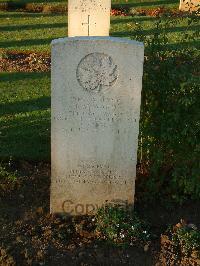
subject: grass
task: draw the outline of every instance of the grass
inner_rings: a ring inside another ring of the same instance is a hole
[[[7,50],[24,50],[35,51],[50,52],[50,44],[52,40],[61,37],[67,37],[67,15],[34,13],[6,12],[0,12],[0,17],[2,21],[0,28],[1,35],[0,38],[0,48]],[[156,31],[155,26],[156,18],[152,17],[125,17],[111,17],[111,36],[120,37],[130,37],[134,38],[135,34],[138,33],[138,29],[140,29],[140,34],[147,36]],[[196,31],[200,24],[188,26],[188,18],[183,18],[181,19],[172,19],[173,22],[160,31],[166,31],[171,44],[178,44],[182,38],[182,34],[186,31],[191,33]],[[171,19],[167,20],[171,22]]]
[[[112,7],[115,8],[127,7],[142,8],[154,8],[159,6],[163,6],[171,8],[178,8],[179,2],[178,0],[127,0],[112,0]],[[57,1],[53,0],[0,0],[0,2],[5,3],[5,2],[12,3],[20,3],[24,4],[29,3],[33,3],[43,5],[58,5],[62,4],[63,5],[67,4],[67,0],[61,0]]]
[[[5,159],[11,158],[16,159],[39,160],[50,160],[50,74],[42,73],[0,73],[0,92],[1,96],[0,103],[0,141],[1,145],[0,154],[0,158]]]
[[[129,1],[123,0],[112,0],[112,6],[115,7],[122,7],[145,8],[155,8],[159,6],[163,6],[169,8],[178,8],[179,4],[179,1],[175,0],[127,0]]]

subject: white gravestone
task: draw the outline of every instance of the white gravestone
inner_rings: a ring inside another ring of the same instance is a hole
[[[51,196],[51,213],[65,212],[74,215],[78,215],[94,213],[97,208],[108,203],[118,203],[132,206],[134,201],[134,195],[136,171],[139,124],[141,96],[144,52],[143,44],[138,42],[125,39],[105,37],[79,37],[75,38],[65,38],[52,41],[52,131],[51,136],[52,148],[52,173]]]
[[[196,12],[200,12],[200,0],[180,0],[179,10],[183,11]]]
[[[111,0],[68,0],[68,37],[81,36],[109,36],[110,18]]]

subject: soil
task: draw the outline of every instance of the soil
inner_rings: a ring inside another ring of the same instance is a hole
[[[150,223],[151,231],[154,237],[149,246],[142,246],[139,242],[135,246],[121,247],[117,247],[97,238],[94,233],[94,223],[92,217],[86,217],[71,218],[64,216],[54,216],[49,214],[49,207],[50,169],[50,165],[46,163],[32,163],[21,161],[11,165],[12,169],[16,171],[18,176],[17,181],[13,183],[1,183],[0,190],[0,211],[1,215],[0,220],[1,233],[0,238],[0,265],[86,265],[134,265],[138,266],[151,265],[171,265],[159,263],[160,249],[160,236],[165,231],[169,224],[177,223],[180,219],[191,220],[193,224],[200,226],[200,202],[188,202],[183,206],[167,208],[158,202],[147,204],[137,200],[135,204],[135,209],[141,217]],[[137,196],[140,192],[136,192],[136,200]]]
[[[0,62],[0,72],[45,72],[50,70],[51,59],[49,54],[41,53],[29,52],[11,51],[9,52],[3,52],[1,53]]]

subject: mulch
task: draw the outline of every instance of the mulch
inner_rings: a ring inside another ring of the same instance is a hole
[[[32,52],[27,52],[12,51],[3,53],[0,59],[0,72],[46,72],[50,70],[51,59],[49,54]]]

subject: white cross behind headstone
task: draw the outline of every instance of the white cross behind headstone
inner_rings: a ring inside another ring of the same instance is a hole
[[[179,10],[182,11],[196,12],[200,13],[200,0],[180,0]]]
[[[109,36],[110,18],[111,0],[68,0],[68,37],[83,36]]]

